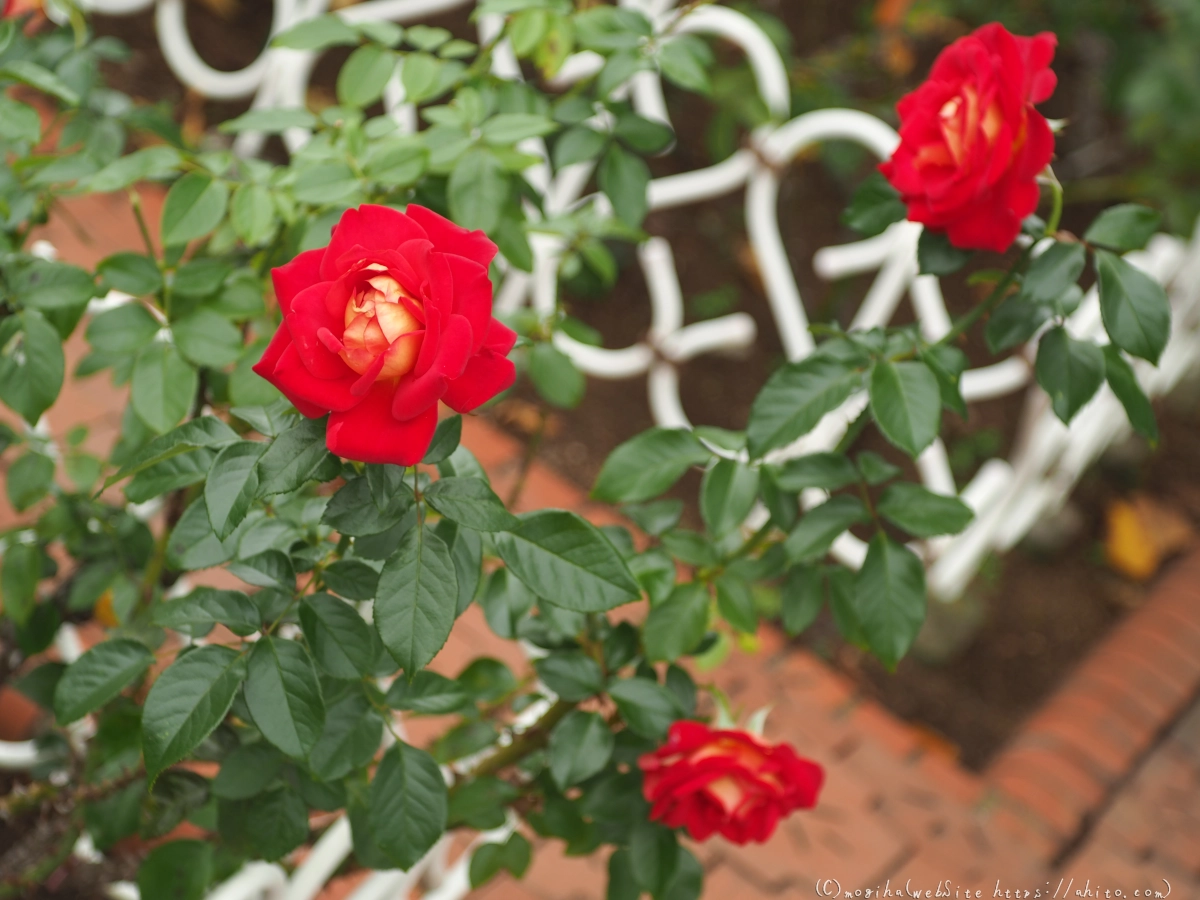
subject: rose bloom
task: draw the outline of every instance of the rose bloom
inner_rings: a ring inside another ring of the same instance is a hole
[[[901,144],[880,169],[906,202],[909,219],[946,234],[951,244],[959,248],[1005,251],[1017,237],[1022,220],[1036,209],[1040,193],[1036,178],[1053,156],[1054,136],[1045,118],[1032,107],[1052,95],[1057,78],[1049,67],[1058,41],[1052,32],[1019,38],[994,22],[951,44],[940,53],[926,82],[898,102]]]
[[[652,804],[650,816],[672,828],[685,827],[693,839],[703,841],[717,831],[733,843],[764,842],[772,835],[780,819],[797,809],[814,807],[824,779],[823,769],[816,763],[799,757],[788,744],[769,744],[757,735],[741,730],[714,730],[699,722],[683,720],[673,723],[665,745],[638,760],[644,775],[643,789],[646,800]]]
[[[498,249],[481,231],[468,231],[423,207],[409,204],[405,214],[383,206],[365,205],[347,211],[334,229],[329,247],[305,252],[271,273],[284,320],[254,370],[278,388],[304,415],[314,419],[328,414],[327,447],[337,456],[370,463],[416,464],[425,455],[437,423],[439,399],[459,413],[469,412],[513,384],[516,368],[507,358],[517,336],[492,316],[492,288],[487,268]]]

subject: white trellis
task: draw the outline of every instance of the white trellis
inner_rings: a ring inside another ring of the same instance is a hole
[[[760,94],[774,121],[751,135],[750,145],[717,165],[653,180],[648,195],[652,210],[689,205],[744,190],[748,233],[787,358],[802,359],[813,347],[804,306],[780,235],[777,215],[779,172],[806,149],[825,140],[851,140],[884,159],[899,141],[891,126],[865,113],[838,109],[815,111],[789,121],[790,95],[785,66],[767,35],[744,14],[709,4],[678,11],[675,0],[619,0],[620,5],[641,10],[653,21],[657,34],[700,33],[728,40],[746,52]],[[977,403],[1023,391],[1027,395],[1011,457],[987,460],[968,485],[956,485],[942,441],[936,441],[917,460],[921,478],[932,491],[959,495],[977,512],[974,522],[960,535],[923,542],[918,548],[927,565],[930,595],[945,601],[959,597],[987,554],[1012,548],[1039,518],[1063,503],[1085,468],[1108,446],[1130,431],[1121,405],[1106,387],[1067,427],[1055,417],[1044,394],[1031,383],[1036,340],[1007,359],[963,374],[962,391],[967,401]],[[553,340],[586,374],[609,379],[646,378],[653,417],[661,426],[692,427],[680,399],[677,365],[708,352],[746,348],[755,340],[755,322],[743,312],[684,326],[682,294],[669,242],[653,237],[638,250],[651,301],[651,326],[644,341],[619,349],[588,347],[559,332]],[[303,107],[317,53],[267,47],[252,64],[236,72],[215,71],[199,57],[188,36],[182,0],[85,0],[91,11],[127,15],[155,7],[157,34],[168,63],[182,82],[208,97],[251,100],[254,108]],[[874,271],[878,273],[853,319],[853,327],[886,326],[907,294],[924,337],[937,340],[951,327],[937,278],[917,274],[916,247],[921,227],[905,221],[870,239],[819,249],[814,257],[815,272],[827,281]],[[1167,286],[1173,309],[1173,334],[1157,368],[1136,361],[1137,377],[1150,397],[1166,393],[1200,361],[1200,235],[1189,244],[1163,234],[1128,259]],[[314,897],[351,850],[349,825],[343,818],[326,831],[300,867],[289,876],[278,866],[253,862],[211,894],[209,900],[307,900]],[[420,883],[429,899],[458,900],[468,892],[468,852],[447,869],[445,840],[410,872],[375,872],[353,895],[353,900],[405,896]],[[551,236],[535,234],[533,274],[508,268],[496,297],[497,311],[510,314],[526,304],[545,317],[557,307],[557,269],[564,243]],[[544,142],[534,138],[520,147],[543,160],[525,174],[545,196],[548,216],[603,198],[583,196],[593,168],[586,162],[553,173]],[[475,0],[369,0],[338,12],[349,22],[385,20],[409,23],[472,4]],[[824,418],[811,433],[774,455],[780,459],[833,448],[867,400],[860,394]],[[641,72],[622,88],[643,117],[670,122],[657,75]],[[329,0],[274,0],[272,34],[326,12]],[[1094,288],[1066,324],[1073,335],[1106,341]],[[418,119],[397,75],[384,90],[385,107],[403,130],[415,131]],[[604,60],[585,51],[568,58],[557,79],[564,85],[595,73]],[[862,563],[866,546],[847,532],[834,544],[834,553],[851,567]],[[520,79],[519,66],[507,43],[498,45],[493,68],[501,78]],[[0,746],[0,766],[29,765],[35,749]],[[246,132],[234,144],[238,154],[253,155],[262,148],[264,136]],[[481,41],[497,35],[502,22],[486,15],[478,23]],[[283,135],[288,150],[299,149],[311,136],[301,128]],[[806,507],[822,501],[825,494],[815,490],[802,497]],[[133,885],[118,885],[113,895],[136,897]]]

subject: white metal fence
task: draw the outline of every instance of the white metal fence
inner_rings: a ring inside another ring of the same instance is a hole
[[[814,348],[804,307],[780,234],[777,210],[780,171],[810,146],[833,139],[855,141],[880,158],[888,157],[899,139],[891,126],[865,113],[841,109],[819,110],[789,120],[790,92],[783,61],[765,33],[744,15],[724,7],[703,4],[678,11],[673,0],[619,0],[649,15],[657,30],[715,35],[742,48],[751,64],[759,92],[774,121],[751,136],[751,145],[717,165],[653,180],[648,194],[652,210],[690,205],[740,191],[745,194],[747,230],[787,358],[800,359]],[[959,495],[977,512],[974,522],[960,535],[926,541],[918,549],[927,565],[930,595],[943,601],[959,597],[987,554],[1012,548],[1038,519],[1062,504],[1086,467],[1109,445],[1130,432],[1124,412],[1107,387],[1066,427],[1055,417],[1044,394],[1031,381],[1037,339],[1004,360],[963,374],[962,387],[967,402],[981,403],[1018,392],[1026,396],[1012,455],[986,461],[967,485],[956,485],[944,445],[938,440],[917,460],[921,477],[930,490]],[[679,395],[678,365],[705,353],[746,348],[756,340],[756,322],[743,312],[684,326],[682,294],[669,242],[653,237],[638,250],[651,301],[651,327],[643,342],[619,349],[589,347],[559,332],[554,341],[586,374],[607,379],[646,378],[653,417],[662,426],[691,427]],[[172,71],[189,87],[215,99],[251,99],[254,108],[303,107],[317,53],[267,47],[253,63],[238,72],[216,71],[202,60],[189,39],[182,0],[86,0],[92,11],[128,15],[154,7],[158,37]],[[828,280],[877,271],[852,323],[861,329],[888,324],[907,295],[923,334],[933,340],[951,327],[937,278],[917,274],[916,246],[921,227],[904,221],[873,238],[818,250],[813,258],[817,275]],[[1128,257],[1167,286],[1173,307],[1173,334],[1158,368],[1135,362],[1141,385],[1151,397],[1166,393],[1200,361],[1200,239],[1188,244],[1168,235],[1156,235],[1146,250]],[[315,896],[351,850],[349,825],[343,818],[327,830],[304,861],[290,876],[280,866],[253,862],[211,894],[209,900],[306,900]],[[421,884],[428,899],[457,900],[468,893],[468,852],[448,867],[445,839],[411,872],[375,872],[352,896],[352,900],[404,897]],[[526,304],[547,318],[556,311],[560,239],[535,235],[533,274],[507,269],[496,299],[497,311],[510,314]],[[596,198],[583,196],[592,171],[587,163],[552,172],[544,143],[537,138],[520,147],[543,160],[525,174],[545,195],[550,216]],[[472,4],[475,0],[371,0],[339,11],[349,22],[387,19],[407,24]],[[824,418],[811,433],[775,455],[782,458],[833,448],[866,402],[858,395]],[[641,72],[623,88],[641,115],[669,122],[661,85],[655,73]],[[327,0],[274,0],[273,34],[327,11]],[[1073,335],[1106,341],[1094,289],[1067,322]],[[416,130],[417,118],[397,75],[386,88],[385,108],[405,130]],[[564,84],[595,73],[603,59],[585,51],[569,58],[557,79]],[[34,746],[0,744],[0,767],[26,767],[37,756]],[[834,545],[835,555],[855,567],[865,556],[865,545],[847,532]],[[495,53],[495,73],[510,80],[522,77],[515,57],[505,43]],[[236,152],[252,156],[263,147],[263,136],[246,132],[235,143]],[[481,41],[497,35],[502,23],[487,15],[478,21]],[[295,151],[311,136],[295,128],[284,135],[285,145]],[[135,886],[114,885],[114,896],[136,897]],[[823,501],[824,493],[815,490],[802,497],[808,506]]]

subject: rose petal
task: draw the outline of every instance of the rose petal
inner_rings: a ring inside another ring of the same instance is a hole
[[[440,251],[463,256],[483,266],[487,267],[498,252],[496,245],[481,231],[469,231],[426,208],[410,203],[406,210],[408,217],[422,227],[431,240]]]
[[[419,375],[411,375],[401,379],[397,387],[392,405],[392,414],[398,419],[403,420],[419,414],[439,400],[447,390],[448,383],[462,375],[469,357],[471,334],[469,324],[462,316],[452,315],[448,320],[446,327],[441,336],[436,358],[425,372]],[[425,356],[425,345],[429,345],[430,339],[427,332],[421,355]]]
[[[289,312],[294,297],[303,290],[323,280],[320,276],[321,261],[326,251],[322,248],[306,251],[298,255],[285,265],[272,269],[271,273],[275,296],[280,307],[285,315]]]
[[[346,253],[355,247],[361,247],[367,255],[397,248],[405,242],[428,237],[421,225],[405,214],[387,207],[370,204],[346,210],[335,228],[321,264],[321,275],[324,280],[333,280],[344,271],[342,260]]]
[[[330,314],[326,301],[330,286],[326,281],[303,290],[293,298],[291,309],[284,320],[301,359],[310,372],[317,378],[332,379],[345,376],[348,368],[343,361],[323,344],[318,335],[319,329],[326,328],[335,336],[344,334],[345,322]]]
[[[415,465],[423,458],[428,448],[437,424],[437,408],[434,404],[418,415],[403,422],[397,420],[390,414],[391,390],[385,383],[376,383],[358,405],[346,411],[333,413],[330,417],[327,432],[327,447],[333,453],[341,457],[368,463],[404,465]]]
[[[324,412],[349,409],[360,402],[360,398],[351,391],[356,379],[352,375],[335,379],[322,379],[314,377],[303,364],[293,344],[288,347],[276,366],[271,382],[290,398],[298,398],[314,408],[320,407]]]
[[[282,372],[278,371],[280,361],[288,351],[294,352],[290,334],[285,326],[281,326],[272,338],[259,361],[251,368],[254,372],[280,390],[299,411],[308,418],[318,418],[326,414],[329,410],[294,393],[290,386],[292,384],[290,366]],[[297,358],[294,365],[304,368]]]

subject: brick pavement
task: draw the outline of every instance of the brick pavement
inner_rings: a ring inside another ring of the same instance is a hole
[[[828,768],[827,786],[817,809],[791,817],[767,845],[738,848],[717,839],[695,850],[707,869],[705,898],[813,897],[819,880],[846,890],[910,886],[924,890],[978,888],[990,897],[998,880],[1004,888],[1042,888],[1045,897],[1066,885],[1131,889],[1171,882],[1173,897],[1200,895],[1200,561],[1200,555],[1178,565],[1160,582],[1148,603],[1120,624],[1016,736],[982,777],[965,771],[813,655],[787,647],[774,630],[763,630],[758,654],[735,653],[715,677],[736,705],[747,711],[771,702],[768,737],[789,740]],[[568,859],[554,842],[544,842],[523,882],[503,876],[474,894],[482,900],[599,900],[604,894],[604,859]],[[61,223],[44,233],[68,260],[85,264],[138,243],[123,197],[84,197],[70,202],[77,223],[105,223],[85,241]],[[125,398],[102,375],[69,384],[49,418],[56,436],[78,421],[90,422],[97,448],[112,442]],[[474,607],[462,619],[432,667],[453,674],[480,652],[522,665],[514,646],[494,638]],[[521,445],[480,418],[466,418],[463,439],[486,467],[502,495],[517,475]],[[613,512],[589,503],[581,489],[537,463],[525,483],[520,509],[556,506],[576,509],[598,521],[613,521]],[[346,896],[356,877],[331,885],[324,900]],[[68,349],[69,371],[82,354],[82,340],[76,336]],[[0,497],[0,522],[13,520]],[[418,740],[430,733],[426,724],[412,734]]]

